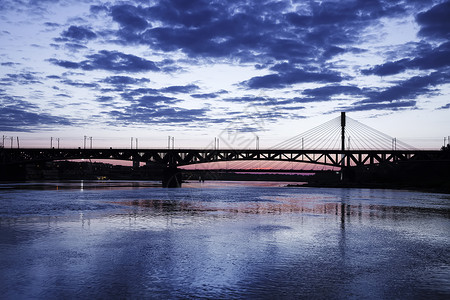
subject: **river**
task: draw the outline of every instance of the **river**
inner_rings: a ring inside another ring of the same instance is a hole
[[[285,187],[286,183],[272,182],[222,182],[188,183],[177,189],[164,189],[149,182],[103,181],[68,181],[60,182],[0,183],[0,293],[2,299],[106,299],[110,298],[183,299],[296,299],[303,298],[328,299],[450,299],[450,195],[396,190]]]

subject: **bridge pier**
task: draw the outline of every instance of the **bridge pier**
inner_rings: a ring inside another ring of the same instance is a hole
[[[163,169],[162,180],[162,186],[166,188],[174,188],[181,187],[182,185],[182,177],[181,170],[175,167],[169,167],[169,166]]]

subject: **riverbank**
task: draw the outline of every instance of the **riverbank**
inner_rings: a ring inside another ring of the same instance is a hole
[[[314,182],[316,183],[294,184],[288,184],[287,187],[303,187],[326,188],[355,188],[378,189],[406,190],[407,190],[424,192],[450,194],[450,182],[440,184],[424,186],[419,185],[405,184],[376,183],[360,183],[342,182],[326,183],[324,182],[320,183]]]

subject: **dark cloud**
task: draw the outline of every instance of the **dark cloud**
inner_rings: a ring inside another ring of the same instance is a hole
[[[135,97],[145,95],[159,95],[159,90],[150,88],[145,88],[131,89],[127,88],[124,92],[120,94],[123,99],[127,101],[131,101],[135,100]]]
[[[52,22],[45,22],[44,25],[45,26],[51,29],[58,28],[61,26],[60,24]]]
[[[6,96],[0,93],[0,130],[5,131],[16,131],[23,132],[36,130],[37,128],[41,129],[47,127],[74,125],[72,121],[63,117],[54,116],[50,114],[41,112],[36,105],[16,97]]]
[[[146,78],[137,78],[126,76],[111,76],[102,80],[101,82],[110,84],[115,85],[130,85],[137,84],[146,83],[150,82],[150,80]]]
[[[37,72],[22,71],[21,73],[13,74],[6,74],[6,76],[0,79],[0,82],[7,83],[5,84],[10,84],[12,83],[25,85],[26,84],[37,84],[35,83],[42,84],[41,80],[37,75],[36,77]]]
[[[198,86],[193,84],[188,84],[190,85],[180,86],[171,86],[163,88],[160,90],[161,92],[170,93],[175,93],[173,94],[181,93],[185,93],[185,94],[194,92],[200,88]]]
[[[67,94],[59,93],[60,94],[56,94],[55,96],[60,97],[71,98],[71,96]]]
[[[409,101],[399,101],[389,102],[373,103],[369,103],[363,104],[358,102],[353,104],[352,106],[340,108],[339,109],[338,111],[343,111],[352,112],[357,111],[380,110],[390,110],[394,111],[406,109],[416,109],[416,101],[411,100]]]
[[[301,69],[291,69],[286,72],[282,72],[275,74],[271,74],[263,76],[254,77],[247,81],[242,83],[244,85],[251,89],[267,88],[270,89],[279,88],[283,88],[297,83],[318,82],[322,83],[339,82],[343,80],[339,73],[331,71],[325,70],[321,72],[313,72],[305,71]]]
[[[439,39],[450,40],[450,1],[446,1],[435,6],[428,10],[417,15],[416,19],[421,28],[418,35],[434,39]]]
[[[400,5],[401,1],[325,1],[320,3],[304,2],[296,12],[293,5],[286,1],[263,1],[258,3],[242,1],[159,1],[150,6],[115,5],[111,7],[111,17],[122,27],[117,33],[120,42],[149,45],[153,49],[159,49],[165,51],[182,51],[191,57],[231,57],[246,61],[263,61],[268,59],[287,60],[294,62],[324,61],[344,52],[348,49],[357,44],[363,30],[381,18],[398,16],[406,13],[406,9]]]
[[[450,109],[450,103],[448,103],[438,108],[439,109]]]
[[[207,93],[191,94],[191,97],[199,99],[210,99],[217,98],[224,94],[226,94],[229,92],[225,90],[220,90],[220,91],[212,93]]]
[[[137,56],[123,53],[116,51],[101,50],[96,54],[88,55],[86,60],[79,62],[74,62],[65,60],[49,59],[50,62],[61,67],[72,69],[93,70],[105,70],[115,72],[129,72],[131,73],[149,71],[158,71],[160,70],[153,61],[150,61]]]
[[[99,52],[99,53],[87,56],[89,60],[81,62],[81,68],[85,70],[89,70],[100,69],[111,71],[136,72],[151,71],[159,71],[154,62],[133,55],[127,54],[122,53],[117,51],[111,51],[103,50]]]
[[[91,13],[95,15],[96,15],[102,12],[108,12],[109,10],[107,6],[103,5],[91,5],[90,10]]]
[[[80,64],[79,63],[63,60],[53,59],[49,59],[48,61],[56,65],[66,68],[72,69],[76,69],[80,68]]]
[[[71,52],[75,52],[80,50],[87,49],[87,47],[85,45],[77,43],[65,43],[64,47],[71,51]]]
[[[100,96],[95,99],[99,102],[106,103],[110,103],[114,101],[114,97],[108,96]]]
[[[168,97],[160,95],[147,95],[139,98],[137,104],[140,108],[147,107],[154,107],[158,104],[173,104],[182,101],[178,99],[173,97]]]
[[[407,67],[407,65],[411,61],[407,59],[403,59],[398,61],[392,62],[388,62],[384,64],[380,65],[378,65],[370,69],[362,70],[361,73],[365,75],[372,75],[384,76],[397,74],[404,71]]]
[[[71,25],[68,29],[64,31],[61,35],[63,39],[68,39],[72,40],[85,41],[95,39],[97,36],[93,31],[86,27],[82,26],[75,26]]]
[[[10,62],[4,62],[0,64],[2,65],[0,66],[6,66],[11,67],[17,65],[18,65],[18,63]]]
[[[225,98],[222,100],[227,102],[244,103],[257,103],[264,104],[268,103],[272,104],[276,103],[276,100],[272,98],[259,96],[243,96],[241,97],[235,97],[229,98]]]
[[[205,122],[209,119],[206,117],[207,109],[191,109],[175,108],[166,106],[162,106],[149,108],[136,106],[125,107],[123,110],[114,110],[108,113],[112,117],[115,119],[114,124],[120,123],[125,124],[145,124],[168,125],[180,126],[178,124],[189,124],[203,122]]]
[[[302,91],[302,94],[309,97],[314,101],[325,101],[331,99],[332,96],[339,95],[359,95],[363,92],[359,87],[353,86],[330,85],[329,86],[325,86],[317,88],[311,89],[306,89]]]
[[[0,107],[0,130],[5,131],[32,131],[36,129],[36,125],[40,128],[50,126],[65,126],[72,125],[72,122],[66,118],[62,117],[53,116],[49,114],[43,113],[36,113],[23,110],[17,109],[13,107],[5,106],[7,107]]]
[[[147,21],[141,16],[143,12],[141,8],[130,5],[118,5],[111,8],[111,15],[114,21],[118,22],[121,26],[127,29],[132,30],[141,30],[145,29],[148,25]]]
[[[439,72],[434,72],[424,76],[415,76],[409,79],[397,83],[397,84],[380,91],[368,91],[364,94],[369,98],[358,102],[359,104],[370,103],[378,103],[403,99],[415,99],[419,96],[435,92],[431,88],[441,84],[450,82],[450,74],[443,74]]]
[[[99,85],[96,83],[90,83],[78,81],[74,81],[69,79],[64,79],[59,82],[66,84],[67,85],[68,85],[81,88],[88,88],[95,89],[99,88]]]
[[[392,75],[400,73],[408,69],[428,70],[433,69],[437,70],[449,67],[450,65],[450,42],[446,42],[434,48],[430,47],[424,47],[425,49],[418,48],[415,58],[407,58],[391,62],[376,66],[370,69],[362,70],[362,74],[367,75],[373,75],[371,74],[382,76]]]

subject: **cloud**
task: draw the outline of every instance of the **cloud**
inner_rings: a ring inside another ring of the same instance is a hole
[[[18,63],[10,62],[4,62],[0,64],[1,66],[5,66],[12,67],[16,65],[20,65]]]
[[[95,89],[99,88],[99,85],[96,83],[90,83],[79,81],[75,81],[68,79],[64,79],[59,82],[75,87],[82,88],[90,88]]]
[[[85,45],[77,43],[67,43],[63,46],[72,52],[75,52],[80,50],[87,49],[87,47]]]
[[[146,83],[150,82],[150,80],[146,78],[140,78],[140,79],[132,77],[126,76],[111,76],[101,80],[101,82],[110,84],[115,85],[130,85],[137,84]]]
[[[77,26],[71,25],[68,29],[64,31],[61,35],[65,40],[69,39],[72,40],[85,41],[95,39],[97,36],[93,31],[86,27],[82,26]]]
[[[152,107],[148,108],[133,105],[122,110],[114,110],[108,113],[112,117],[115,119],[114,124],[120,123],[125,124],[145,124],[170,125],[179,126],[180,123],[189,124],[208,121],[208,118],[206,117],[207,109],[193,109],[175,108],[166,106]]]
[[[447,1],[436,5],[427,11],[418,14],[416,18],[417,22],[421,27],[419,34],[421,36],[433,39],[439,39],[450,40],[450,1]]]
[[[432,69],[439,70],[450,66],[450,42],[445,42],[434,48],[429,45],[428,44],[425,50],[420,49],[415,53],[416,57],[411,59],[407,58],[375,66],[369,69],[362,70],[361,73],[365,75],[373,75],[384,76],[397,74],[409,69],[429,70]]]
[[[450,79],[450,74],[443,74],[439,72],[435,72],[424,76],[415,76],[403,81],[398,82],[397,84],[380,91],[373,91],[373,90],[365,92],[365,95],[369,98],[358,102],[359,104],[368,103],[378,103],[387,101],[391,101],[403,99],[414,99],[421,95],[433,92],[432,87],[445,83],[448,83]]]
[[[225,98],[221,100],[228,102],[241,103],[256,103],[265,104],[269,103],[272,104],[276,103],[276,100],[272,98],[260,96],[243,96],[241,97]]]
[[[302,91],[302,94],[309,97],[313,101],[323,101],[330,100],[332,96],[339,95],[359,95],[363,92],[359,87],[355,86],[330,85],[312,89],[306,89]]]
[[[285,72],[280,72],[280,73],[254,77],[242,83],[241,84],[251,89],[267,88],[269,89],[280,88],[284,88],[291,85],[299,83],[316,82],[324,83],[335,82],[339,82],[343,80],[339,73],[325,70],[320,72],[313,72],[305,71],[301,69],[292,69]]]
[[[26,84],[42,84],[41,78],[40,78],[36,76],[37,72],[23,71],[22,72],[15,74],[6,74],[6,76],[0,79],[0,84],[4,84],[3,83],[8,85],[12,83],[25,85]]]
[[[74,62],[65,60],[49,59],[50,62],[61,67],[72,69],[80,69],[89,71],[92,70],[103,70],[115,72],[128,72],[132,73],[150,71],[158,71],[160,70],[153,61],[150,61],[137,56],[116,51],[112,51],[102,50],[95,54],[89,55],[87,56],[87,60],[80,62]]]
[[[392,62],[388,62],[384,64],[375,66],[373,68],[369,69],[362,70],[361,73],[365,75],[372,75],[384,76],[397,74],[404,71],[407,67],[407,66],[410,61],[409,59],[403,59],[398,61]]]
[[[54,96],[60,97],[71,98],[71,96],[67,94],[61,93],[57,94]]]
[[[108,12],[109,10],[107,6],[103,5],[91,5],[90,7],[90,11],[93,15],[97,15],[102,12]]]
[[[438,108],[439,109],[450,109],[450,103],[448,103]]]
[[[139,98],[138,101],[136,105],[140,107],[140,108],[147,107],[154,107],[158,104],[172,104],[182,101],[178,99],[173,97],[169,97],[158,95],[147,95]]]
[[[61,25],[57,23],[53,22],[45,22],[44,25],[45,26],[49,28],[50,29],[52,29],[59,28]]]
[[[212,93],[207,93],[191,94],[191,97],[199,99],[212,99],[217,98],[224,94],[226,94],[229,92],[225,90],[220,90],[220,91]]]
[[[352,48],[362,36],[362,31],[382,18],[399,16],[406,13],[404,6],[399,5],[399,1],[342,1],[306,2],[296,8],[287,1],[265,1],[261,2],[229,1],[158,1],[149,6],[116,5],[111,7],[110,14],[113,20],[121,26],[117,33],[118,41],[124,44],[133,43],[147,45],[153,49],[168,51],[181,51],[191,57],[226,57],[245,61],[288,60],[292,62],[325,61]]]
[[[136,96],[149,95],[159,95],[159,91],[158,89],[148,88],[143,88],[131,89],[127,88],[124,92],[120,94],[123,99],[127,101],[134,101]]]
[[[52,115],[47,113],[40,112],[38,107],[34,104],[23,100],[18,97],[13,97],[2,95],[0,95],[0,130],[5,131],[10,131],[27,132],[36,130],[37,128],[41,129],[47,127],[74,125],[72,121],[66,118]]]
[[[373,103],[369,103],[363,104],[359,102],[353,104],[353,105],[346,107],[339,108],[337,111],[342,111],[353,112],[357,111],[380,110],[390,110],[395,111],[405,109],[415,109],[416,107],[416,101],[411,100],[409,101],[399,101],[389,102]]]
[[[79,63],[63,60],[53,59],[49,59],[48,61],[54,64],[65,68],[72,69],[77,69],[81,67]]]
[[[186,94],[191,93],[199,89],[198,85],[190,84],[189,85],[181,86],[171,86],[163,88],[160,90],[161,92],[178,94],[179,93],[184,93]]]
[[[114,21],[118,22],[121,26],[126,28],[130,30],[141,30],[145,29],[148,25],[147,21],[141,16],[142,11],[139,7],[135,7],[131,5],[118,5],[111,8],[111,15]]]

